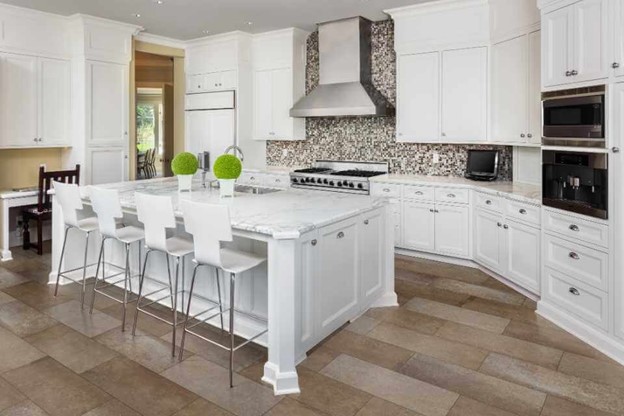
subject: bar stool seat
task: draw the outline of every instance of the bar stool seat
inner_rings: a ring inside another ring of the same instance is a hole
[[[97,217],[90,217],[79,220],[78,220],[76,228],[84,232],[92,232],[98,229],[99,226]]]
[[[221,258],[221,269],[226,272],[229,273],[239,274],[255,267],[265,262],[266,258],[252,253],[233,250],[226,248],[220,250]]]
[[[133,226],[127,226],[122,228],[117,229],[116,239],[123,243],[130,244],[144,239],[144,232],[141,228]]]
[[[179,236],[169,237],[166,241],[167,253],[168,254],[175,257],[183,257],[193,253],[193,242],[190,240]]]

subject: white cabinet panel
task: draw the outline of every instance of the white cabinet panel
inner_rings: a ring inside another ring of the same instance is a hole
[[[617,215],[612,221],[613,232],[614,234],[612,251],[620,254],[613,256],[613,262],[614,274],[614,287],[615,291],[614,298],[620,301],[614,302],[615,324],[615,332],[618,337],[624,339],[624,300],[624,280],[622,277],[622,270],[624,270],[624,256],[621,255],[624,251],[624,215]],[[612,87],[613,111],[613,132],[611,145],[621,147],[624,142],[624,83],[617,83]],[[617,153],[612,153],[609,157],[610,169],[613,169],[613,177],[618,178],[624,177],[624,151]],[[614,184],[614,212],[620,213],[624,212],[624,181],[620,180]],[[606,239],[603,241],[607,242],[610,240]]]
[[[293,69],[289,68],[280,68],[278,69],[270,69],[256,70],[254,74],[254,138],[261,140],[296,140],[305,138],[304,119],[290,117],[290,109],[294,103],[294,92]]]
[[[528,114],[529,118],[528,123],[527,142],[534,144],[540,144],[542,135],[542,112],[541,89],[541,31],[536,31],[528,34],[528,60],[529,68],[528,73],[529,77],[528,90]]]
[[[287,67],[282,69],[277,69],[272,71],[272,100],[271,100],[273,132],[275,137],[280,138],[293,138],[293,123],[294,119],[289,114],[290,109],[293,105],[293,91],[292,70]]]
[[[360,295],[361,303],[370,304],[381,292],[383,288],[382,271],[383,266],[382,255],[384,249],[383,245],[383,241],[379,236],[383,235],[384,222],[382,216],[383,211],[376,211],[372,214],[364,216],[359,225],[359,231],[358,235],[359,241],[359,268]]]
[[[543,38],[542,47],[542,83],[545,87],[563,84],[570,81],[570,77],[565,75],[571,70],[572,59],[571,55],[572,51],[572,46],[571,7],[567,7],[548,13],[542,16],[542,34]]]
[[[607,77],[609,72],[607,32],[608,27],[607,20],[607,12],[608,0],[584,0],[573,5],[574,21],[574,62],[572,70],[579,74],[572,76],[572,81],[576,82],[593,80]]]
[[[433,251],[435,248],[435,236],[434,203],[424,203],[404,201],[403,206],[403,245],[407,248],[426,251]]]
[[[38,103],[37,80],[37,58],[28,56],[8,54],[0,54],[0,88],[1,130],[2,145],[8,147],[36,146],[38,137],[37,120]]]
[[[475,260],[479,263],[499,273],[504,269],[504,262],[501,247],[504,242],[503,236],[501,236],[502,218],[498,215],[481,210],[476,210],[474,217],[474,238],[473,251]]]
[[[416,142],[437,141],[439,137],[440,119],[439,113],[440,109],[440,73],[439,52],[410,55],[402,55],[398,57],[397,68],[397,140],[405,142]]]
[[[125,148],[107,147],[100,148],[92,148],[88,150],[88,162],[87,166],[88,172],[88,176],[87,180],[89,184],[94,185],[120,182],[127,180],[127,158]]]
[[[128,103],[129,99],[128,90],[128,69],[127,65],[89,61],[87,75],[87,91],[88,137],[89,145],[118,145],[127,144],[128,137],[127,132]]]
[[[460,257],[468,257],[470,253],[469,231],[470,229],[469,206],[435,204],[435,251],[441,254]]]
[[[446,51],[442,52],[442,70],[441,83],[442,87],[441,136],[441,141],[482,141],[486,139],[487,133],[487,71],[488,61],[486,47]]]
[[[506,221],[505,226],[506,240],[506,277],[522,287],[537,293],[540,289],[540,246],[541,234],[540,229],[535,228],[511,221]]]
[[[211,171],[216,158],[222,154],[226,148],[235,143],[235,131],[234,110],[212,110],[208,111],[186,111],[186,126],[185,130],[186,138],[186,150],[194,154],[205,151],[210,151],[210,167]]]
[[[273,101],[272,74],[272,70],[263,70],[254,72],[254,137],[268,139],[271,135],[273,123],[272,116],[273,111],[271,105]]]
[[[186,89],[187,93],[194,93],[203,92],[205,89],[205,74],[195,74],[193,75],[188,75],[186,81]]]
[[[40,87],[39,102],[39,132],[39,146],[47,146],[70,145],[69,131],[70,115],[70,93],[71,89],[70,84],[71,72],[70,63],[67,61],[39,58],[39,83]]]
[[[619,77],[624,76],[624,2],[620,1],[614,1],[614,9],[615,13],[614,24],[614,54],[612,66],[614,69],[615,76]]]

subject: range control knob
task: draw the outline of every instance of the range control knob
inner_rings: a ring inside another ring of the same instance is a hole
[[[305,182],[308,183],[311,181],[311,178],[307,177],[309,178],[305,178]]]
[[[324,179],[323,182],[323,183],[327,185],[328,183],[329,185],[329,183],[328,179]]]
[[[363,184],[361,183],[360,182],[357,186],[358,189],[363,189]]]
[[[337,184],[338,187],[342,187],[343,185],[344,184],[340,181],[338,181]]]
[[[292,178],[292,183],[297,183],[300,181],[296,178]]]
[[[350,182],[349,185],[350,188],[354,188],[354,183]]]
[[[349,182],[345,180],[344,182],[343,180],[343,184],[345,187],[349,186]]]
[[[332,181],[330,181],[329,184],[330,186],[334,186],[334,182]]]

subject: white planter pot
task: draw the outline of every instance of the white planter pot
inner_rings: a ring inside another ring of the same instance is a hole
[[[193,177],[195,175],[177,175],[178,181],[178,188],[180,192],[190,192],[192,187],[192,183]]]
[[[220,195],[222,198],[225,197],[233,197],[234,195],[234,191],[236,179],[218,179],[219,183]]]

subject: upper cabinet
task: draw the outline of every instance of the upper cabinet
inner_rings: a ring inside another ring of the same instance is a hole
[[[614,1],[614,26],[613,24],[614,32],[614,49],[613,53],[614,53],[613,61],[611,65],[614,71],[614,76],[619,77],[624,76],[624,2],[620,1]]]
[[[298,140],[305,139],[305,119],[291,117],[289,113],[290,109],[299,99],[305,95],[305,50],[308,33],[297,29],[289,29],[266,33],[255,36],[252,43],[253,83],[253,138],[259,140]]]
[[[545,12],[542,17],[542,84],[544,88],[560,85],[571,84],[606,79],[609,75],[611,63],[609,62],[608,15],[609,0],[582,0],[558,9]]]

